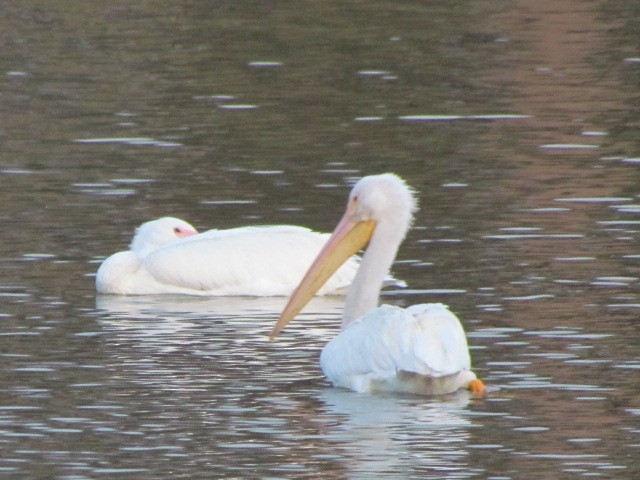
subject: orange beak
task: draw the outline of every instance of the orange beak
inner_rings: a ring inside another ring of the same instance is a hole
[[[375,225],[374,220],[360,220],[356,217],[353,204],[349,203],[347,210],[327,242],[316,258],[299,285],[293,293],[269,336],[270,340],[274,339],[311,299],[322,286],[338,269],[347,259],[366,246],[372,235]]]

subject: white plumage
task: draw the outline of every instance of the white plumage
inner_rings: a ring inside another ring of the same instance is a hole
[[[405,309],[388,305],[382,305],[349,324],[324,347],[320,359],[320,365],[325,375],[334,385],[360,392],[393,391],[431,395],[453,392],[477,377],[470,371],[470,359],[464,332],[457,318],[443,304],[420,304]]]
[[[188,223],[175,218],[165,217],[144,224],[138,228],[131,244],[131,250],[114,254],[103,262],[96,275],[96,288],[99,293],[127,295],[162,294],[184,294],[208,296],[235,295],[262,296],[285,296],[291,293],[325,243],[329,235],[294,226],[277,226],[247,227],[224,230],[215,230],[199,233]],[[355,257],[348,260],[343,267],[336,272],[318,294],[342,294],[353,280],[360,260]],[[403,285],[388,276],[388,283]]]
[[[416,205],[411,191],[399,177],[390,174],[362,178],[354,187],[350,195],[346,212],[327,243],[292,296],[271,334],[272,338],[280,332],[338,267],[353,253],[368,244],[362,262],[345,300],[341,332],[326,345],[321,353],[320,364],[324,373],[334,385],[360,392],[393,391],[427,395],[450,393],[466,387],[476,393],[484,392],[484,385],[471,370],[470,359],[465,333],[459,319],[443,304],[420,304],[404,309],[390,305],[377,306],[379,293],[386,275],[395,257],[398,248],[410,226]]]

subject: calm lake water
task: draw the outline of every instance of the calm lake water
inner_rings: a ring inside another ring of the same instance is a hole
[[[5,0],[0,5],[0,470],[2,478],[117,479],[216,478],[488,478],[638,478],[640,474],[640,80],[640,11],[636,0],[372,2],[67,2],[55,7],[44,2]],[[337,221],[355,178],[385,171],[399,173],[419,192],[421,209],[394,266],[394,274],[408,283],[408,289],[387,291],[382,300],[397,305],[444,301],[460,316],[467,330],[475,369],[491,388],[486,398],[361,395],[329,387],[318,367],[319,350],[338,329],[341,298],[319,298],[274,344],[266,340],[285,298],[95,297],[94,274],[103,258],[126,247],[136,225],[162,215],[180,216],[202,229],[287,222],[329,232]]]

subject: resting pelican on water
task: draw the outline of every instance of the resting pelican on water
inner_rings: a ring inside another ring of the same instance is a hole
[[[137,229],[129,250],[113,254],[101,264],[96,275],[96,288],[99,293],[125,295],[166,294],[185,294],[207,296],[285,296],[290,295],[330,235],[295,226],[274,226],[246,227],[224,230],[210,230],[199,234],[191,224],[177,218],[165,217],[143,224]],[[359,259],[355,257],[348,260],[317,294],[343,294],[357,272]],[[402,287],[403,283],[387,276],[386,283]]]
[[[357,274],[346,295],[341,331],[322,350],[320,361],[323,372],[334,385],[360,392],[392,391],[425,395],[446,394],[465,387],[477,394],[483,394],[485,386],[470,369],[470,358],[465,333],[459,319],[443,304],[419,304],[405,309],[388,305],[378,306],[378,298],[384,279],[411,224],[416,205],[412,192],[402,179],[392,173],[363,177],[354,187],[349,197],[346,211],[330,238],[291,297],[270,335],[272,340],[297,315],[315,293],[348,258],[368,244]]]

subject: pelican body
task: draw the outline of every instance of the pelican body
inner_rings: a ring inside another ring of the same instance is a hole
[[[405,309],[388,305],[378,306],[379,293],[401,243],[410,227],[416,206],[416,202],[412,192],[402,179],[391,173],[361,178],[351,192],[345,213],[335,230],[293,294],[270,335],[272,339],[293,319],[337,269],[356,252],[368,245],[356,275],[346,294],[341,330],[322,350],[320,364],[325,375],[334,385],[360,392],[390,391],[426,395],[448,394],[464,387],[479,395],[484,392],[484,385],[471,370],[471,363],[465,332],[458,318],[443,304],[419,304]]]
[[[211,230],[201,233],[185,221],[170,216],[144,223],[137,229],[129,250],[113,254],[101,264],[96,275],[96,288],[99,293],[124,295],[181,294],[208,296],[285,296],[290,295],[330,235],[295,226],[274,226],[246,227],[224,230]],[[355,257],[348,260],[318,292],[319,295],[344,293],[356,274],[360,258]],[[388,284],[404,285],[389,277]]]

